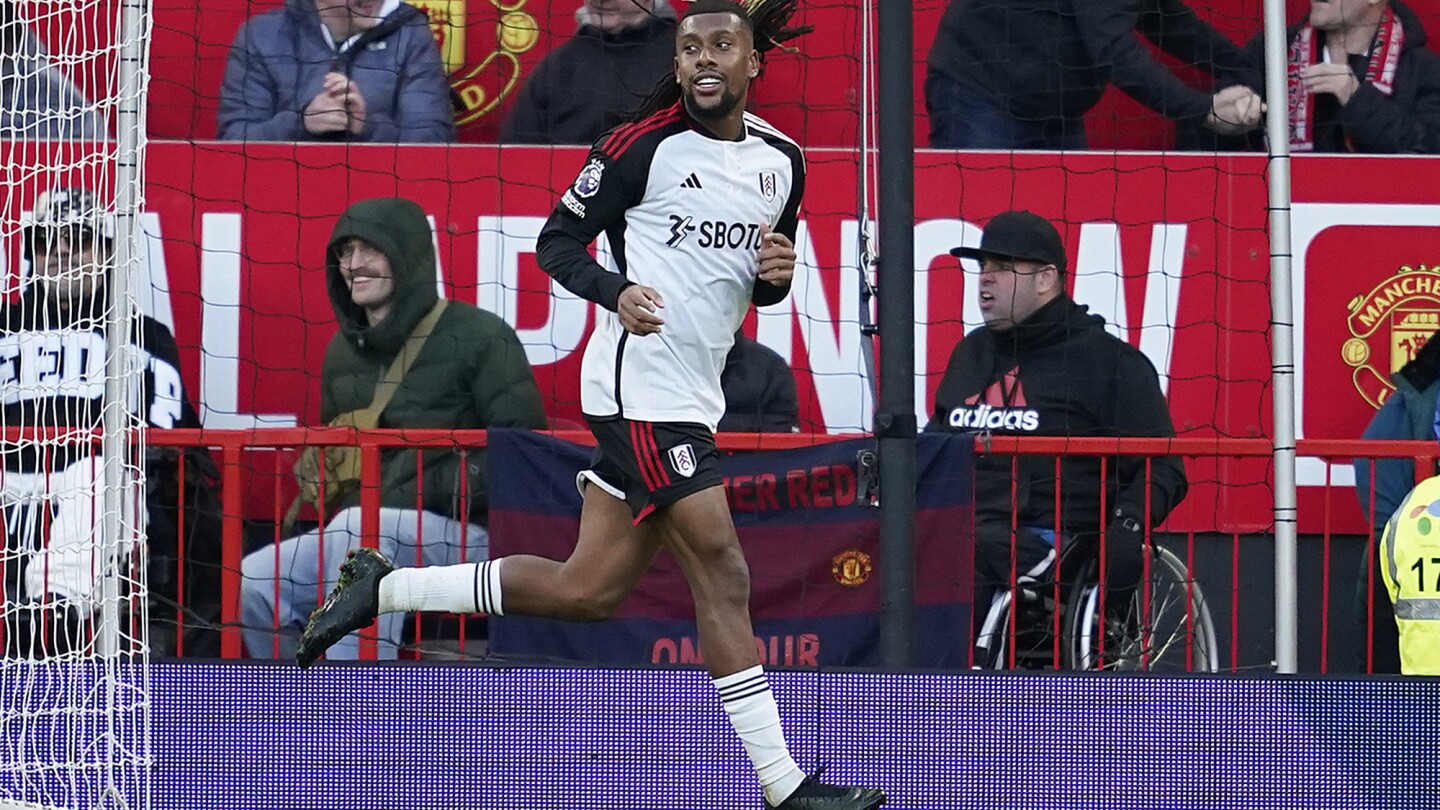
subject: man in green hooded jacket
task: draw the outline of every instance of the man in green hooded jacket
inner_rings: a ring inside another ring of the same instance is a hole
[[[431,230],[422,208],[407,199],[389,198],[355,202],[339,217],[326,248],[327,289],[340,327],[326,350],[321,377],[321,421],[329,424],[337,415],[370,407],[379,383],[416,328],[438,302],[436,265]],[[478,429],[492,426],[543,428],[546,422],[540,394],[524,351],[514,331],[500,317],[467,304],[449,301],[379,417],[380,429]],[[472,450],[462,459],[459,452],[431,450],[424,453],[422,477],[416,449],[394,448],[382,452],[379,549],[392,559],[414,565],[418,552],[425,565],[449,565],[488,558],[484,451]],[[317,596],[332,589],[347,552],[361,544],[361,511],[357,493],[350,495],[324,527],[271,546],[257,550],[243,559],[242,604],[246,643],[250,656],[290,658],[295,654],[296,635],[317,603]],[[381,618],[379,656],[395,658],[404,615],[395,614]],[[355,658],[359,648],[354,634],[329,650],[330,659]]]

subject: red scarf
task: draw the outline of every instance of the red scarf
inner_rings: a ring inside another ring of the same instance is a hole
[[[1290,133],[1290,148],[1292,152],[1307,152],[1314,150],[1314,101],[1303,85],[1300,75],[1302,68],[1323,61],[1319,41],[1312,26],[1306,22],[1289,46],[1287,75]],[[1364,83],[1372,85],[1386,96],[1393,95],[1393,84],[1404,40],[1403,26],[1392,8],[1387,8],[1372,43]]]

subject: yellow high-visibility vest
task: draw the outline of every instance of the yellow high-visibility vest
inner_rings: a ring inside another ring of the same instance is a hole
[[[1392,599],[1399,636],[1399,648],[1402,672],[1409,675],[1440,675],[1440,475],[1421,482],[1407,496],[1386,525],[1379,548],[1380,564],[1385,583]]]

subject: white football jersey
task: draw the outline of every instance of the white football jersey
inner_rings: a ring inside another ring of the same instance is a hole
[[[586,348],[582,369],[582,410],[588,417],[705,424],[712,432],[726,409],[720,381],[725,359],[752,299],[758,306],[780,301],[789,289],[757,281],[757,256],[765,226],[794,239],[806,168],[800,147],[755,115],[745,114],[745,137],[736,141],[722,140],[698,125],[677,105],[640,122],[623,126],[602,137],[542,230],[537,251],[541,266],[566,288],[607,308]],[[614,311],[619,291],[630,282],[657,289],[664,302],[661,333],[642,336],[626,333]],[[609,273],[590,256],[587,247],[600,232],[606,233],[621,274]]]

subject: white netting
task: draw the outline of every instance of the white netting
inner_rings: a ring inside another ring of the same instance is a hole
[[[6,187],[0,222],[0,508],[0,786],[0,808],[148,808],[149,733],[146,560],[142,427],[176,406],[150,352],[153,332],[141,318],[130,280],[136,263],[136,213],[142,205],[143,97],[147,81],[149,2],[0,1],[0,180]]]

